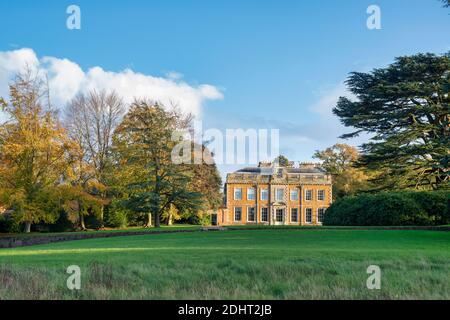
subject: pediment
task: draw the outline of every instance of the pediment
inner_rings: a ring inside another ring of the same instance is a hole
[[[274,202],[273,201],[272,206],[285,206],[288,204],[285,202]]]

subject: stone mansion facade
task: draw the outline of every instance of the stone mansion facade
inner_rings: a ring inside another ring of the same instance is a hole
[[[332,184],[331,175],[328,174],[316,164],[299,164],[296,168],[292,162],[287,166],[283,167],[270,163],[261,163],[256,167],[245,168],[227,175],[224,191],[225,196],[224,205],[212,218],[213,224],[220,225],[314,225],[321,225],[326,211],[332,201]]]

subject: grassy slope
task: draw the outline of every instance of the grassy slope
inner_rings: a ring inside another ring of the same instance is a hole
[[[235,231],[147,235],[74,241],[29,247],[0,250],[0,298],[119,298],[170,299],[183,298],[214,299],[218,298],[231,299],[249,298],[254,299],[322,299],[377,298],[398,299],[425,298],[450,299],[450,233],[425,231],[285,230]],[[82,289],[77,292],[69,291],[65,286],[67,275],[64,270],[74,263],[82,268]],[[380,265],[382,272],[382,290],[368,290],[365,285],[367,277],[366,268],[372,264]]]

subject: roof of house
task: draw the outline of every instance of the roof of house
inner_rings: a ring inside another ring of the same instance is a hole
[[[288,166],[280,166],[276,164],[268,163],[264,163],[256,167],[249,167],[243,168],[232,173],[227,174],[226,183],[252,183],[256,182],[263,183],[269,183],[273,182],[280,183],[329,184],[332,183],[331,175],[318,164],[310,163],[301,163],[297,166],[289,164]]]
[[[285,172],[289,174],[326,174],[325,170],[321,168],[316,166],[316,167],[293,168],[289,167],[279,167]],[[267,170],[267,168],[255,167],[247,167],[236,171],[235,173],[246,173],[259,174],[263,172],[263,170]]]

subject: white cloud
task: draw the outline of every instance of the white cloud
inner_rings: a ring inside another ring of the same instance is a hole
[[[7,96],[9,83],[14,75],[18,72],[23,71],[26,66],[40,71],[41,74],[47,74],[48,76],[53,104],[63,107],[78,93],[94,89],[114,90],[123,97],[126,102],[131,102],[136,98],[146,98],[161,102],[165,105],[176,105],[184,112],[190,112],[200,118],[202,107],[206,101],[222,99],[223,95],[220,90],[211,85],[205,84],[194,86],[181,80],[183,75],[173,72],[166,77],[158,77],[144,74],[128,69],[118,72],[108,71],[98,66],[93,67],[85,71],[76,63],[72,61],[55,57],[46,57],[38,58],[34,50],[25,48],[17,50],[0,52],[0,96]]]
[[[173,80],[178,80],[182,79],[184,75],[181,73],[175,71],[171,71],[166,73],[166,77]]]
[[[38,64],[39,62],[33,50],[29,49],[20,49],[20,50],[1,52],[0,50],[0,96],[6,96],[8,93],[8,85],[12,77],[15,73],[24,71],[27,66],[34,69]]]
[[[81,68],[77,64],[66,59],[59,59],[51,57],[44,57],[41,61],[41,65],[40,69],[44,71],[48,76],[51,95],[52,100],[53,100],[64,105],[79,92],[85,88],[81,87],[85,84],[85,74]]]

